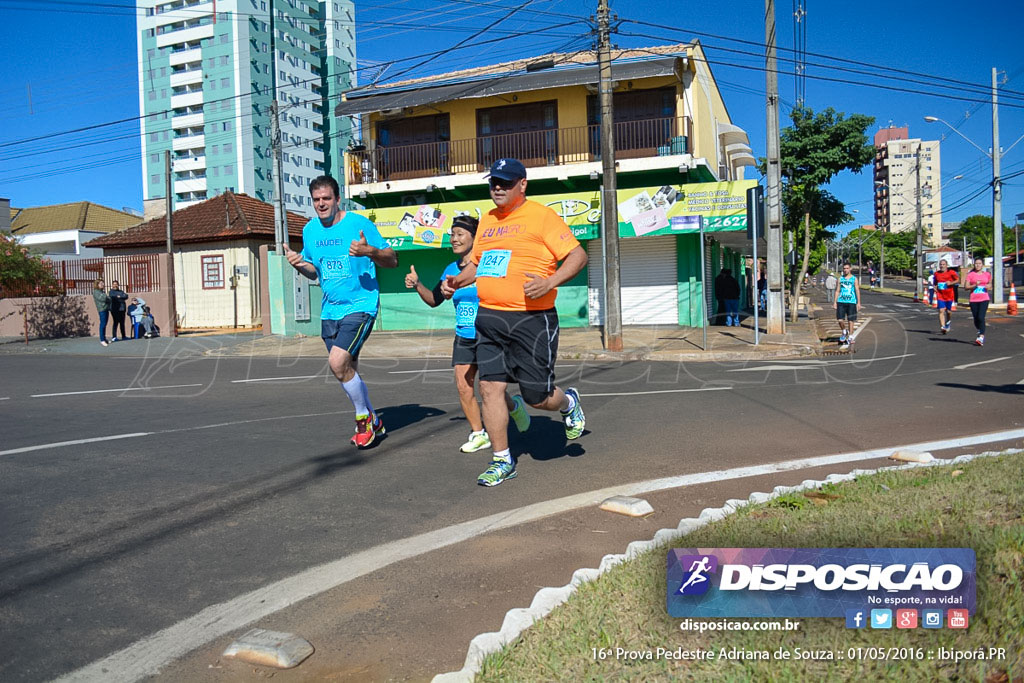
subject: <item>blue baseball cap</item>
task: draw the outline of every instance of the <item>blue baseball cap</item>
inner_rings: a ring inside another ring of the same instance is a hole
[[[502,158],[495,161],[492,165],[488,174],[483,177],[494,177],[509,181],[519,180],[527,177],[525,166],[518,160],[513,158]]]

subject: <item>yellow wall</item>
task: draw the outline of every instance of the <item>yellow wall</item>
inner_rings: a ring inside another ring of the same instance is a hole
[[[585,135],[584,129],[587,125],[587,98],[591,93],[583,86],[570,86],[489,97],[458,100],[414,108],[411,117],[448,113],[452,143],[451,156],[453,173],[477,172],[477,156],[474,144],[457,145],[458,141],[471,140],[477,137],[476,112],[480,109],[503,106],[551,101],[557,101],[557,123],[560,130],[578,128],[581,136]],[[654,89],[672,85],[677,85],[677,98],[681,98],[682,89],[677,78],[670,76],[663,76],[620,82],[615,91]],[[376,145],[376,123],[386,119],[377,113],[369,115],[368,136]],[[560,164],[590,161],[584,155],[562,154]],[[680,99],[677,99],[677,115],[685,115],[689,113]],[[578,145],[576,149],[586,149],[586,145]]]

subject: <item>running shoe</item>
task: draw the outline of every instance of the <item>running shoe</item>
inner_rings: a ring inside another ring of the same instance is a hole
[[[979,346],[983,346],[984,344],[984,335],[979,335],[976,339],[974,343]]]
[[[108,346],[108,342],[106,341],[100,341],[100,345],[106,347],[104,346]]]
[[[951,331],[951,322],[947,322],[943,328],[945,333],[947,333]]]
[[[478,485],[489,487],[497,486],[507,479],[511,479],[517,477],[517,473],[514,461],[498,460],[496,459],[491,461],[487,469],[478,477],[477,481]]]
[[[376,414],[372,414],[374,415],[356,419],[356,432],[352,438],[351,443],[359,448],[368,448],[374,444],[379,436],[384,435],[386,431],[382,422]]]
[[[460,447],[460,451],[464,453],[473,453],[491,447],[491,442],[488,435],[484,429],[478,432],[471,432],[467,441]]]
[[[531,415],[527,412],[525,403],[523,399],[520,395],[515,395],[512,400],[515,406],[509,413],[513,420],[519,433],[524,433],[529,429],[531,422]]]
[[[844,351],[850,349],[850,344],[844,342],[844,343],[840,345],[839,349]]]
[[[841,334],[839,338],[839,344],[843,344],[846,343],[848,336],[846,330],[842,330]]]
[[[578,391],[574,388],[568,388],[565,392],[567,396],[571,395],[575,402],[574,407],[567,413],[562,413],[563,421],[565,425],[566,439],[571,440],[579,438],[584,431],[585,423],[585,418]]]

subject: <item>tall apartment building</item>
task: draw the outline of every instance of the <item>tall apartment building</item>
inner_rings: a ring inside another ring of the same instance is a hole
[[[174,204],[176,210],[228,190],[247,194],[268,202],[274,199],[271,104],[275,87],[279,104],[283,159],[285,209],[313,216],[307,185],[311,179],[325,172],[343,178],[343,154],[352,135],[347,119],[334,119],[332,109],[355,81],[354,3],[347,0],[140,0],[141,17],[137,20],[143,188],[144,200],[166,197],[164,151],[171,149]]]
[[[909,138],[908,128],[890,126],[877,132],[874,137],[876,152],[873,171],[875,226],[890,232],[917,231],[917,200],[919,188],[921,199],[921,220],[925,242],[935,246],[943,244],[942,224],[941,171],[939,142]]]

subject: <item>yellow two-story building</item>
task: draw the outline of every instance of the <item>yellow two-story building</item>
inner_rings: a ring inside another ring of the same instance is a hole
[[[452,218],[461,213],[481,214],[492,208],[484,175],[495,159],[514,156],[528,168],[528,197],[555,208],[572,227],[591,257],[587,271],[560,288],[557,306],[562,326],[602,325],[603,275],[600,192],[602,168],[596,54],[585,51],[538,57],[353,91],[336,107],[335,115],[354,118],[362,136],[346,154],[345,196],[360,205],[394,247],[403,252],[399,271],[381,271],[381,326],[386,329],[451,328],[453,313],[446,307],[429,310],[401,282],[411,263],[424,280],[436,276],[452,258],[445,235]],[[741,274],[746,241],[744,192],[753,182],[743,180],[744,167],[755,164],[746,133],[732,122],[700,43],[612,51],[614,140],[617,173],[623,324],[701,325],[701,296],[710,302],[713,293],[700,282],[702,252],[708,283],[724,265]],[[696,217],[701,216],[712,243],[701,250]]]

